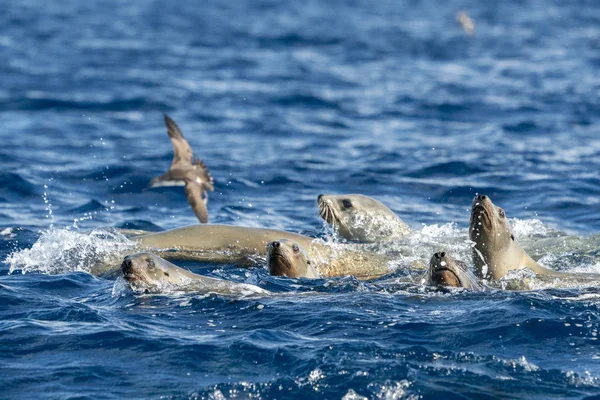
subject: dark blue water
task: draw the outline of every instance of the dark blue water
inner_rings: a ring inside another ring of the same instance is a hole
[[[415,229],[415,258],[424,261],[434,248],[456,244],[460,256],[468,258],[466,241],[470,202],[475,193],[487,193],[508,212],[520,237],[541,237],[557,230],[584,237],[600,231],[600,3],[593,1],[508,1],[497,2],[437,1],[246,1],[228,2],[108,1],[98,2],[29,0],[3,3],[0,18],[0,118],[0,305],[0,384],[3,398],[348,398],[580,398],[600,394],[600,289],[590,288],[479,293],[436,291],[419,285],[364,283],[350,277],[312,282],[269,277],[265,269],[203,268],[203,273],[262,286],[278,294],[270,297],[242,299],[186,293],[137,297],[113,279],[93,277],[76,261],[112,252],[123,244],[87,233],[105,227],[163,230],[197,222],[180,187],[144,191],[149,180],[167,169],[173,153],[161,119],[164,112],[176,119],[195,151],[211,169],[217,186],[208,203],[212,222],[278,228],[322,237],[326,232],[314,208],[318,193],[364,193],[385,202]],[[569,260],[573,269],[600,272],[597,252],[582,258],[549,249],[543,261]],[[464,8],[477,24],[474,36],[465,34],[454,18]]]

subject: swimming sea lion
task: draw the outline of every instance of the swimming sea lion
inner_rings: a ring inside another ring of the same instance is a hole
[[[317,201],[320,216],[329,224],[344,238],[351,241],[374,242],[393,239],[409,234],[410,228],[393,211],[380,202],[370,197],[359,194],[333,195],[320,194]]]
[[[483,290],[476,277],[468,268],[466,264],[451,257],[444,252],[438,252],[431,257],[429,267],[426,278],[429,285],[439,286],[460,287],[478,291]]]
[[[350,245],[338,244],[328,244],[320,240],[298,234],[272,229],[210,224],[205,225],[196,225],[130,238],[142,248],[149,249],[174,249],[178,251],[169,251],[160,253],[162,257],[172,259],[185,259],[205,262],[244,265],[255,265],[264,262],[266,245],[271,242],[286,239],[296,242],[308,255],[317,273],[322,276],[333,276],[354,275],[364,280],[390,273],[389,265],[390,259],[386,256],[354,248]]]
[[[473,261],[476,267],[476,275],[481,278],[497,280],[504,276],[512,269],[530,268],[537,274],[559,274],[541,266],[532,259],[522,248],[512,233],[504,210],[494,205],[488,196],[482,195],[476,195],[473,201],[470,222],[469,237],[475,244],[473,248]]]
[[[168,115],[164,116],[167,131],[173,145],[174,151],[174,157],[170,168],[166,173],[153,179],[149,187],[168,186],[184,184],[186,195],[195,214],[202,223],[208,222],[208,213],[206,205],[208,201],[207,191],[214,191],[214,182],[206,165],[199,159],[193,160],[193,156],[191,148],[189,144],[185,139],[178,126]]]
[[[320,278],[319,274],[314,269],[308,256],[302,247],[295,242],[287,239],[279,239],[281,240],[270,242],[267,246],[267,264],[271,275],[278,276],[286,276],[292,278],[304,277],[307,278]]]
[[[243,295],[256,294],[269,294],[269,292],[259,287],[250,284],[236,283],[204,276],[196,274],[175,265],[155,255],[148,253],[140,253],[126,256],[123,261],[121,267],[124,279],[128,282],[133,291],[154,293],[172,290],[188,290],[227,294],[239,294]]]

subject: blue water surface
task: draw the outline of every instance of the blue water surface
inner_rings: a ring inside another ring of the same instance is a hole
[[[269,297],[241,298],[194,294],[136,295],[122,288],[119,279],[92,276],[68,260],[60,274],[22,269],[9,272],[14,259],[43,266],[76,251],[94,255],[90,247],[69,247],[90,230],[107,227],[161,230],[197,223],[180,186],[145,190],[151,178],[167,170],[173,154],[162,120],[164,112],[173,116],[216,180],[209,202],[210,222],[276,228],[317,236],[328,234],[314,208],[318,193],[363,193],[383,201],[423,236],[466,241],[470,204],[475,193],[486,193],[536,235],[542,227],[585,237],[600,231],[600,8],[598,1],[387,1],[345,0],[299,2],[259,0],[185,2],[157,0],[87,2],[24,0],[3,3],[0,19],[0,117],[0,338],[0,384],[3,398],[426,398],[581,398],[600,395],[600,288],[558,289],[477,293],[430,290],[418,284],[384,286],[347,277],[312,282],[270,277],[265,268],[202,267],[188,262],[179,265],[235,281],[256,284],[277,293]],[[465,9],[475,22],[475,34],[466,34],[455,20],[457,11]],[[23,251],[43,240],[42,249],[26,260]],[[591,263],[587,269],[600,273],[600,264]]]

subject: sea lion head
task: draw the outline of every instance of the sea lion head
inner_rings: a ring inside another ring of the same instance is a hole
[[[496,271],[504,267],[498,263],[504,263],[507,253],[508,255],[515,246],[516,241],[508,222],[505,212],[502,208],[495,206],[489,197],[485,195],[476,195],[473,201],[470,220],[469,233],[470,240],[474,242],[474,262],[476,266],[477,272],[480,277],[489,277],[496,279],[504,274],[497,274]],[[485,271],[486,267],[489,271]]]
[[[267,262],[270,274],[276,276],[286,276],[292,278],[304,277],[315,278],[319,277],[315,271],[307,254],[303,248],[299,244],[292,240],[284,239],[279,240],[268,243],[267,248]]]
[[[406,234],[411,230],[395,213],[382,203],[370,197],[358,194],[334,195],[322,194],[318,196],[317,202],[320,216],[344,238],[351,241],[372,242],[388,239]]]
[[[172,264],[157,256],[149,253],[137,253],[137,254],[126,256],[121,265],[121,269],[125,280],[127,280],[133,290],[147,292],[155,292],[163,290],[166,285],[175,285],[182,284],[185,278],[174,269]]]
[[[428,284],[437,286],[460,287],[475,290],[482,290],[473,273],[469,270],[466,264],[453,258],[444,252],[438,252],[431,257],[427,276]]]

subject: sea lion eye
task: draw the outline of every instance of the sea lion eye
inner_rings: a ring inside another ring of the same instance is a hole
[[[298,253],[299,252],[299,248],[295,243],[294,245],[293,243],[292,248],[294,252],[294,253]]]
[[[352,208],[353,206],[351,201],[347,199],[344,199],[342,203],[344,208],[347,209]]]
[[[307,264],[310,265],[311,264],[310,260],[307,260]]]
[[[504,218],[505,217],[505,213],[503,209],[502,208],[498,208],[498,212],[501,218]]]
[[[515,239],[514,234],[511,234],[511,238],[513,242]]]

